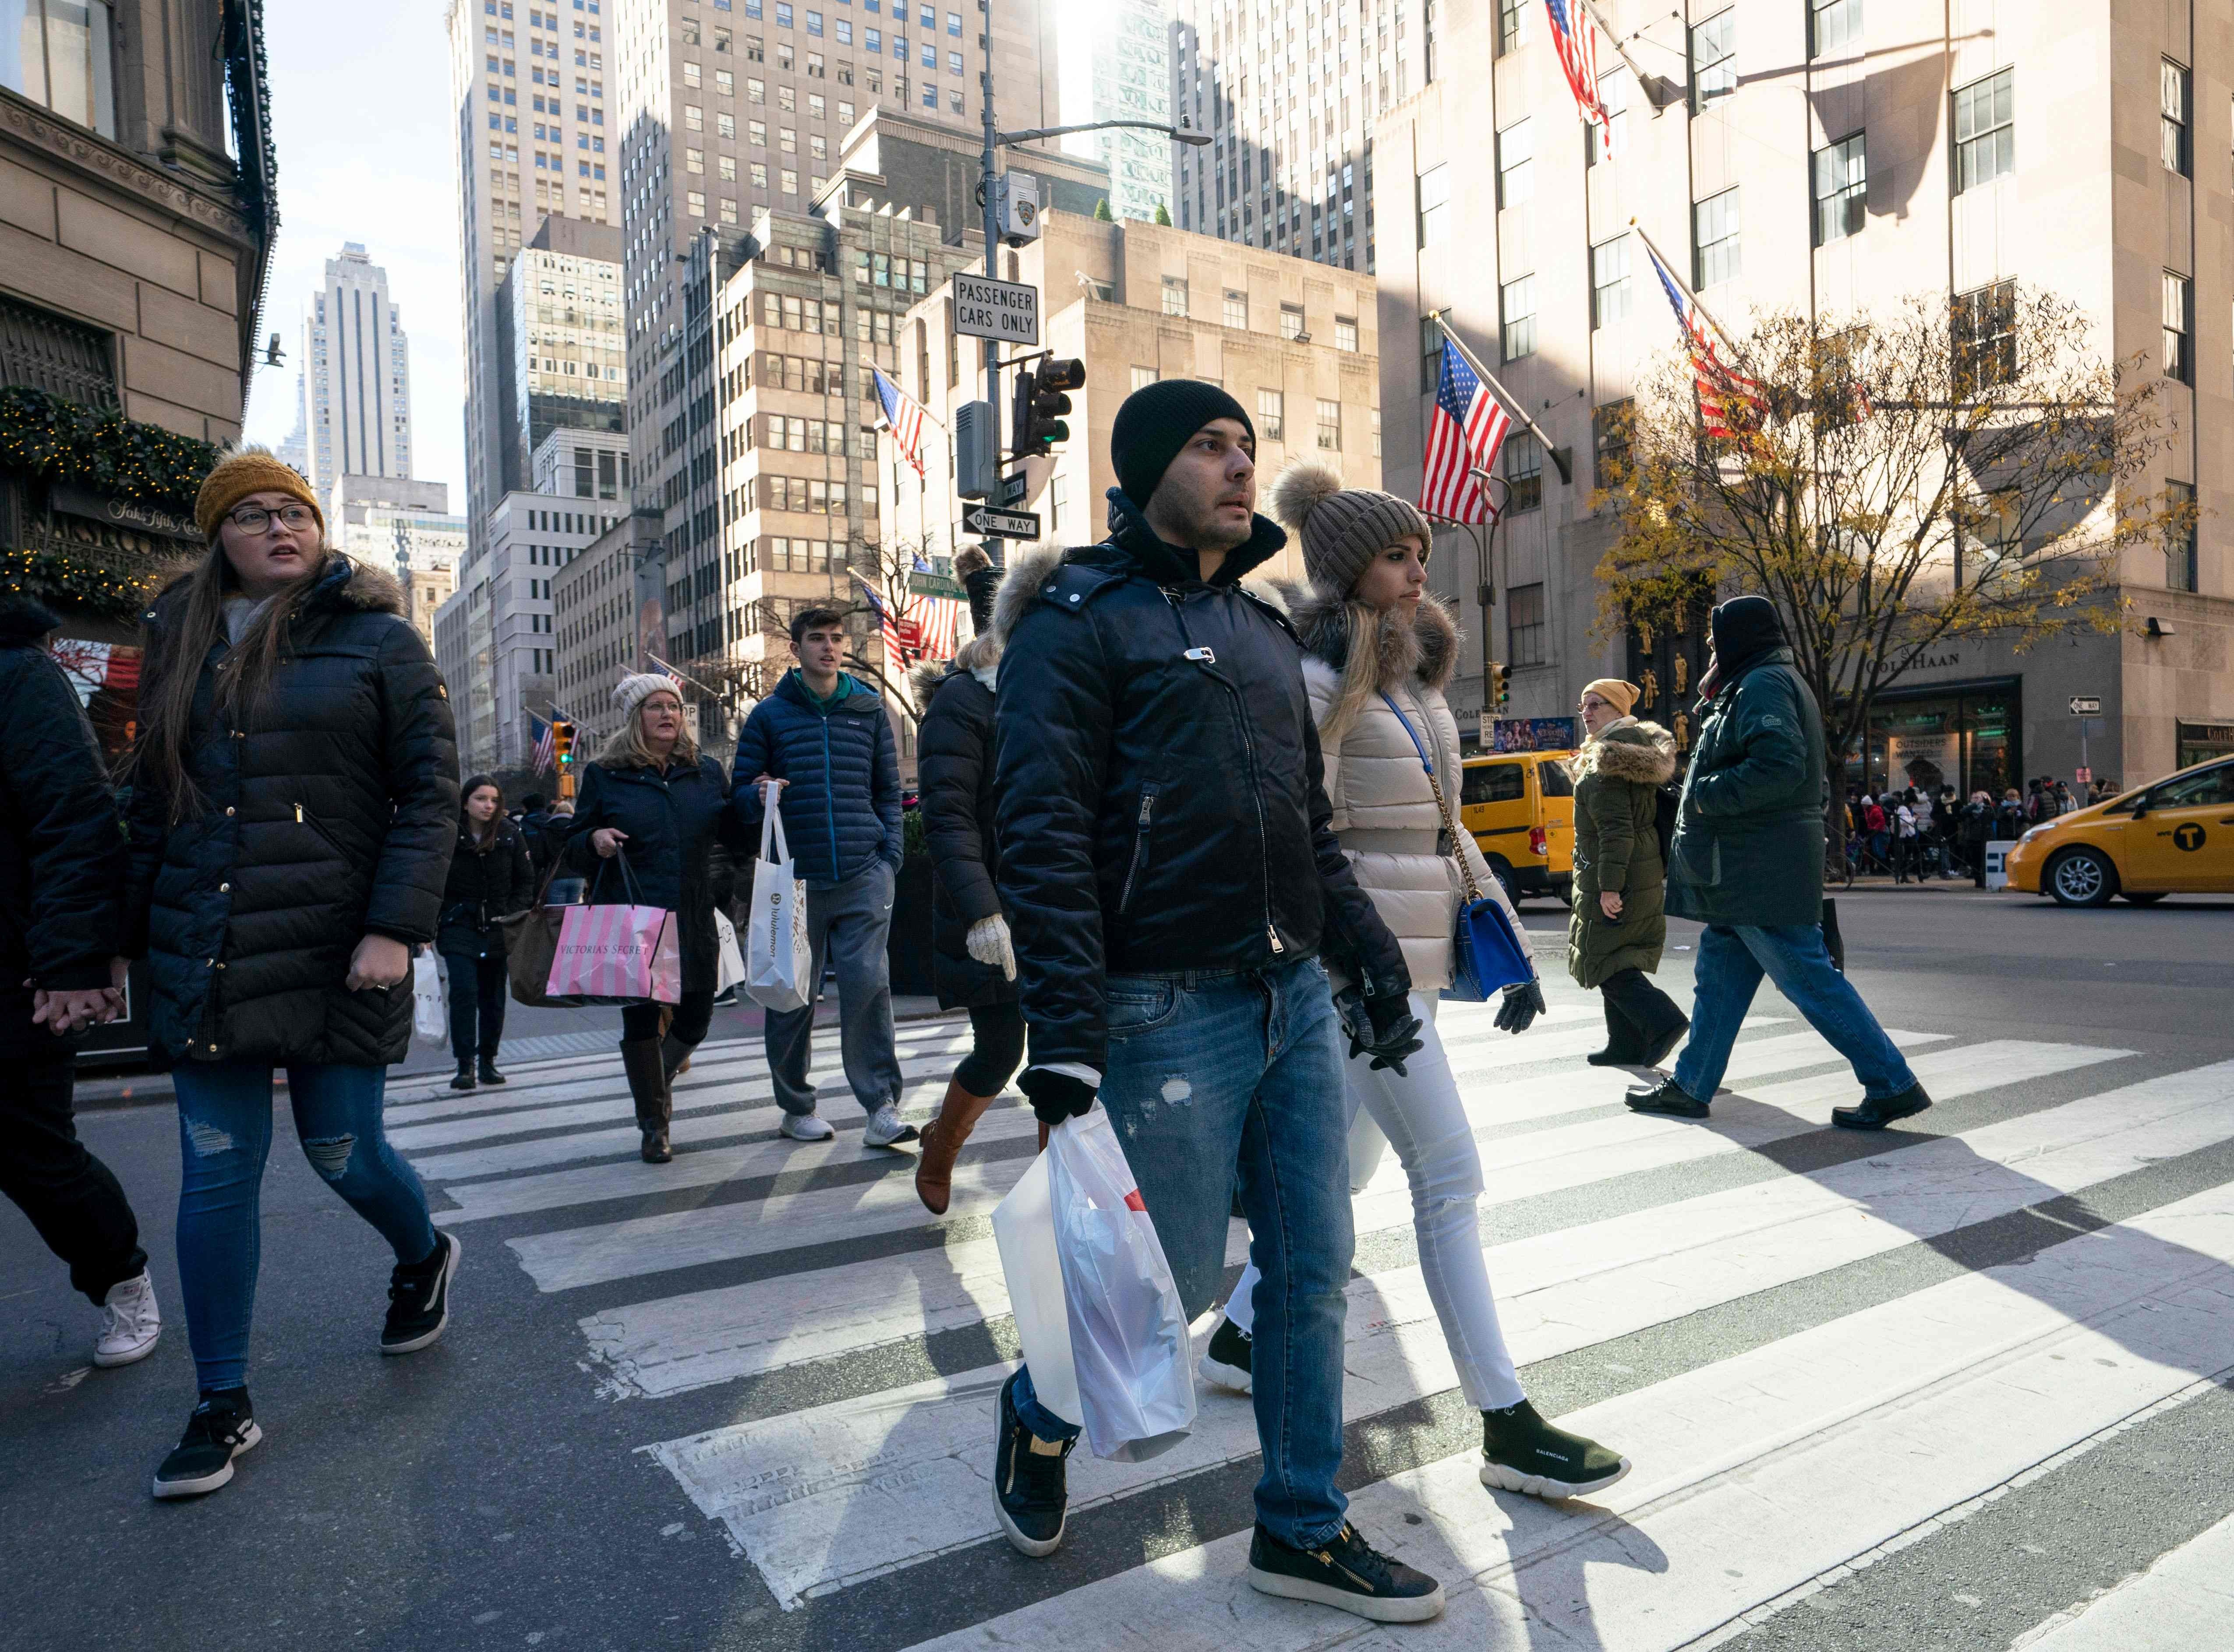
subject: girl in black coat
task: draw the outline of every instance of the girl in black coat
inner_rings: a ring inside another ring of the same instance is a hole
[[[643,1138],[642,1158],[651,1164],[670,1160],[671,1080],[708,1030],[718,976],[719,943],[714,912],[725,859],[716,850],[738,833],[728,803],[729,782],[719,761],[700,755],[688,731],[675,683],[665,676],[647,673],[626,676],[613,693],[625,720],[598,760],[588,767],[572,822],[566,859],[593,878],[591,898],[661,907],[677,913],[682,972],[682,998],[663,1037],[659,1002],[624,1005],[621,1052]],[[615,859],[624,852],[627,882]]]
[[[1017,1000],[1014,954],[995,881],[1001,857],[993,829],[996,810],[993,752],[995,683],[1002,640],[990,630],[994,593],[1001,575],[974,546],[956,556],[955,571],[966,583],[979,634],[950,663],[920,665],[911,678],[916,703],[924,708],[918,734],[920,802],[924,835],[934,864],[933,978],[941,1008],[966,1008],[970,1015],[974,1047],[950,1079],[938,1116],[924,1129],[915,1183],[920,1199],[936,1215],[948,1209],[953,1166],[976,1124],[1014,1074],[1024,1054],[1025,1028]]]
[[[505,936],[497,920],[523,910],[536,894],[534,868],[521,827],[504,815],[500,789],[493,776],[480,774],[465,783],[457,842],[446,885],[436,944],[447,970],[451,1040],[458,1069],[451,1087],[469,1092],[480,1084],[500,1085],[507,1081],[494,1064],[505,1019],[508,984]]]
[[[444,687],[393,578],[327,549],[316,500],[298,475],[267,453],[251,448],[221,462],[201,488],[196,517],[212,548],[147,613],[139,737],[130,760],[132,870],[127,891],[125,953],[149,958],[152,1054],[173,1067],[184,1166],[177,1235],[178,1263],[202,1401],[154,1483],[157,1497],[196,1496],[230,1481],[232,1458],[260,1439],[244,1382],[259,1249],[258,1190],[272,1134],[272,1070],[284,1065],[297,1137],[316,1172],[381,1233],[396,1255],[381,1347],[392,1355],[424,1348],[442,1332],[460,1244],[434,1231],[419,1180],[388,1146],[382,1123],[385,1068],[409,1047],[411,951],[434,938],[459,804],[453,718]]]

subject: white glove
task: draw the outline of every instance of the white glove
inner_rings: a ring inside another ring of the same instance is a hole
[[[1004,916],[997,913],[972,924],[967,934],[966,947],[970,957],[980,963],[1001,968],[1006,980],[1012,982],[1016,978],[1016,965],[1009,928]]]

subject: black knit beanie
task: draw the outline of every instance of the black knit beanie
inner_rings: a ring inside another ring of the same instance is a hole
[[[1144,511],[1173,459],[1198,432],[1217,419],[1229,418],[1238,421],[1254,441],[1253,425],[1241,404],[1219,386],[1199,381],[1180,379],[1155,382],[1133,392],[1120,407],[1113,428],[1110,457],[1122,491],[1133,505]]]

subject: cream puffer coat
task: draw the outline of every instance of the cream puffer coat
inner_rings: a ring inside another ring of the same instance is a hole
[[[1400,608],[1382,611],[1313,596],[1291,599],[1293,617],[1308,650],[1303,670],[1321,739],[1333,828],[1377,911],[1401,944],[1414,990],[1432,994],[1451,982],[1453,926],[1465,892],[1456,855],[1438,852],[1443,822],[1416,747],[1382,694],[1387,694],[1434,758],[1437,780],[1455,815],[1461,781],[1459,732],[1442,691],[1455,668],[1460,636],[1448,611],[1429,595],[1408,624]],[[1481,894],[1512,909],[1470,836],[1460,826],[1455,844]],[[1353,629],[1375,637],[1375,655],[1350,669]],[[1335,729],[1348,701],[1348,727]]]

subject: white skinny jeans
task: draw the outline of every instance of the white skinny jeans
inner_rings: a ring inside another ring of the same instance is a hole
[[[1370,1179],[1383,1139],[1395,1146],[1409,1181],[1421,1272],[1470,1406],[1483,1410],[1511,1407],[1525,1397],[1499,1325],[1479,1234],[1476,1201],[1484,1186],[1480,1157],[1450,1066],[1434,1026],[1437,995],[1413,993],[1409,1005],[1422,1022],[1423,1048],[1407,1060],[1408,1077],[1357,1057],[1344,1066],[1354,1190]],[[1253,1329],[1253,1293],[1258,1276],[1252,1263],[1244,1270],[1226,1305],[1226,1315],[1244,1333]]]

